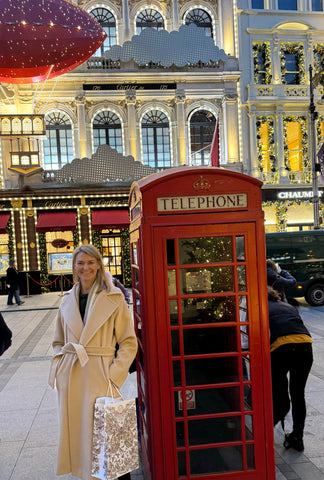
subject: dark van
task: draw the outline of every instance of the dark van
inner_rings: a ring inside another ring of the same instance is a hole
[[[304,296],[309,305],[318,306],[324,305],[324,230],[314,230],[313,231],[266,233],[266,251],[267,259],[272,259],[297,279],[297,286],[286,290],[287,297],[299,297]]]

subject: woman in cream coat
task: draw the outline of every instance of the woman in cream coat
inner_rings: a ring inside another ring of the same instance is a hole
[[[58,395],[60,434],[57,475],[71,473],[83,480],[91,480],[91,461],[93,408],[96,398],[107,395],[109,379],[120,388],[127,376],[129,368],[136,354],[137,344],[131,316],[121,291],[106,279],[102,258],[97,249],[91,245],[82,245],[75,250],[73,256],[73,271],[76,283],[70,291],[65,294],[57,316],[57,320],[53,343],[54,355],[51,366],[49,383],[53,388],[56,383]],[[115,359],[115,348],[117,341],[119,345],[118,353]]]

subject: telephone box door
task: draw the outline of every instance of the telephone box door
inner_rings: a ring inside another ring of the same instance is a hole
[[[161,412],[163,431],[164,472],[155,472],[155,479],[232,479],[266,480],[273,477],[267,474],[271,469],[268,464],[264,409],[271,411],[271,398],[265,398],[262,377],[262,329],[267,328],[260,319],[256,249],[256,226],[254,222],[204,225],[197,236],[197,226],[153,226],[156,293],[156,323],[159,327],[157,343],[160,378]]]

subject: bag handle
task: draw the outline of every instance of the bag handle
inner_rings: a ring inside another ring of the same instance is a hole
[[[115,384],[109,379],[107,392],[106,396],[108,397],[115,398],[113,392],[113,388],[118,393],[120,398],[123,400],[124,400],[124,398],[116,384]]]

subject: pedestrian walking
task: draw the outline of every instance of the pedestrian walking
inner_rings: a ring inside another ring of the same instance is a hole
[[[276,290],[280,295],[282,301],[287,302],[286,294],[285,293],[285,289],[290,288],[296,285],[296,280],[287,270],[281,269],[280,265],[272,260],[268,259],[266,262],[267,270],[267,284]]]
[[[268,285],[268,294],[271,364],[274,425],[281,421],[284,429],[284,418],[292,407],[293,431],[289,434],[285,434],[284,448],[293,448],[299,451],[304,451],[303,435],[306,415],[305,388],[308,376],[313,362],[312,341],[311,335],[302,320],[296,307],[280,300],[280,294]]]
[[[65,294],[57,316],[56,327],[53,343],[54,355],[51,365],[49,384],[54,387],[54,381],[58,392],[59,406],[60,432],[57,475],[61,475],[71,473],[83,480],[91,480],[91,454],[93,430],[93,409],[97,397],[106,396],[110,381],[120,389],[128,374],[128,370],[137,352],[137,341],[135,336],[132,318],[122,292],[108,280],[101,255],[93,245],[83,245],[74,250],[72,262],[75,284],[71,290]],[[119,348],[115,358],[115,350],[118,341]],[[128,474],[122,478],[131,479]]]
[[[7,305],[13,305],[13,297],[14,297],[17,305],[20,305],[24,303],[20,298],[20,293],[19,278],[18,271],[16,268],[14,260],[10,259],[12,260],[9,260],[9,267],[7,270],[7,274],[6,281],[8,290],[8,294]]]

